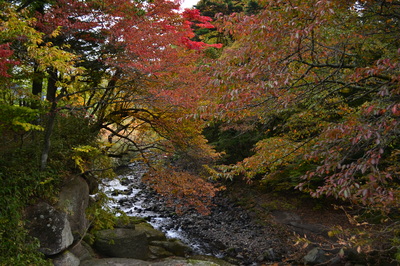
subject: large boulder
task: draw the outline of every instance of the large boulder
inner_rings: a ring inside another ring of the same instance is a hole
[[[50,205],[44,202],[41,202],[33,206],[28,207],[26,211],[27,226],[31,235],[37,238],[40,242],[40,251],[46,255],[52,255],[60,253],[69,247],[73,242],[73,238],[69,222],[65,213],[57,210]]]
[[[145,233],[146,236],[149,242],[154,241],[162,241],[166,240],[166,235],[162,232],[158,230],[153,227],[148,223],[140,223],[135,225],[135,230],[138,231]]]
[[[176,256],[180,256],[183,257],[189,253],[190,253],[191,249],[180,241],[175,239],[168,239],[170,240],[162,241],[152,241],[151,244],[153,246],[161,247],[162,248]]]
[[[97,233],[96,238],[94,245],[95,249],[101,254],[111,257],[131,258],[136,259],[144,260],[148,259],[149,255],[149,249],[148,240],[146,236],[145,232],[136,230],[121,228],[114,229],[110,229],[102,230]]]
[[[78,176],[73,176],[75,177],[70,178],[67,182],[62,188],[59,195],[59,200],[57,206],[59,208],[67,213],[73,235],[76,240],[80,239],[85,233],[87,229],[88,225],[85,213],[89,200],[89,188],[87,183],[83,178]]]
[[[161,247],[157,246],[149,245],[149,249],[150,253],[149,258],[151,260],[155,260],[169,257],[174,256],[174,254]]]
[[[66,251],[62,253],[57,255],[54,259],[53,257],[53,265],[56,266],[79,266],[80,264],[80,260],[72,253],[68,251]]]
[[[92,173],[86,173],[84,176],[84,178],[87,184],[88,184],[89,194],[92,195],[93,195],[99,192],[99,177],[96,175]]]
[[[92,259],[95,255],[94,249],[93,251],[91,247],[91,246],[86,243],[87,242],[81,241],[79,242],[78,242],[73,246],[69,248],[69,251],[72,253],[81,261]]]

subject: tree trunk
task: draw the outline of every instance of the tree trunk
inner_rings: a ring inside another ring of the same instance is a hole
[[[35,95],[41,95],[43,88],[43,72],[38,71],[37,65],[36,67],[35,65],[32,81],[32,94]]]
[[[57,70],[53,69],[52,69],[48,71],[49,75],[48,82],[46,98],[48,101],[53,102],[56,100],[56,92],[57,90],[56,83],[58,79]]]
[[[43,148],[41,158],[40,171],[44,171],[47,165],[51,144],[51,137],[54,127],[57,111],[56,91],[57,89],[56,85],[57,79],[57,71],[53,69],[48,72],[50,76],[48,80],[47,94],[46,96],[47,100],[51,102],[51,106],[49,114],[47,123],[45,129],[44,145]]]
[[[43,89],[43,87],[44,73],[38,70],[38,68],[36,64],[34,67],[34,71],[32,79],[32,94],[37,96],[41,97]],[[39,109],[41,98],[35,99],[35,97],[31,103],[28,103],[30,107],[34,109]]]
[[[42,171],[44,171],[47,165],[49,153],[51,145],[51,137],[54,127],[56,116],[56,109],[57,105],[55,101],[54,101],[51,106],[50,112],[48,118],[47,124],[46,125],[44,141],[44,146],[42,151],[40,169]]]

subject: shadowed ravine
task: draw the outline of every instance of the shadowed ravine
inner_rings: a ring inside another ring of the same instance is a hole
[[[215,205],[211,210],[211,215],[203,216],[194,211],[179,216],[175,214],[173,209],[166,206],[164,200],[140,181],[146,170],[144,166],[139,164],[131,164],[129,168],[120,169],[118,178],[106,184],[105,191],[116,202],[110,203],[112,207],[122,210],[129,216],[135,216],[145,218],[156,228],[166,233],[168,238],[177,238],[191,247],[196,254],[205,255],[210,255],[225,259],[234,264],[249,265],[258,265],[265,262],[280,261],[289,255],[292,251],[287,242],[289,237],[283,234],[282,230],[273,225],[257,224],[246,211],[220,194],[214,200]]]

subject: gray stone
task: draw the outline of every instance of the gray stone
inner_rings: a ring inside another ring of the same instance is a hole
[[[80,260],[72,253],[68,251],[66,251],[62,253],[53,258],[53,265],[56,266],[79,266],[80,264]]]
[[[293,227],[295,232],[301,235],[308,234],[309,232],[323,236],[328,237],[328,235],[329,229],[322,225],[318,224],[306,224],[295,222],[291,222],[287,224]]]
[[[46,255],[53,255],[61,252],[68,248],[73,242],[73,238],[69,222],[65,213],[57,210],[47,203],[42,202],[27,208],[26,212],[27,226],[32,236],[37,238],[40,242],[40,246],[39,251]]]
[[[150,245],[149,247],[150,253],[149,259],[154,260],[173,256],[175,255],[163,248],[164,247]]]
[[[303,222],[300,217],[300,216],[293,212],[283,211],[277,210],[272,212],[272,214],[275,220],[279,223],[285,224],[290,226],[293,231],[300,235],[308,235],[311,233],[320,235],[326,237],[328,237],[329,228],[326,227],[320,224],[309,224],[303,223]]]
[[[134,229],[135,229],[135,224],[136,224],[134,219],[131,218],[133,217],[118,217],[117,219],[114,227],[117,228]]]
[[[95,249],[101,254],[111,257],[130,258],[145,260],[149,257],[149,253],[148,240],[144,232],[130,229],[117,228],[115,229],[110,229],[99,231],[96,236],[94,244]]]
[[[312,250],[308,252],[306,256],[304,256],[303,260],[306,265],[311,265],[320,264],[326,262],[328,259],[326,255],[326,252],[319,248],[313,248]]]
[[[93,255],[91,254],[95,253],[91,250],[91,247],[86,244],[85,246],[85,242],[80,242],[78,243],[69,249],[69,251],[75,255],[80,261],[88,260],[93,258]]]
[[[85,179],[88,185],[89,190],[89,194],[92,195],[93,195],[99,192],[99,178],[98,176],[91,173],[89,173],[85,175]]]
[[[73,176],[75,177],[70,178],[67,182],[62,188],[59,195],[59,201],[57,207],[67,213],[73,235],[75,240],[79,240],[85,233],[88,227],[88,223],[85,212],[88,205],[89,199],[89,188],[87,183],[83,178],[78,176]]]
[[[149,242],[154,241],[161,241],[166,240],[166,235],[162,232],[153,228],[149,223],[140,223],[135,225],[135,230],[145,233],[147,237]]]
[[[173,240],[171,239],[167,241],[152,241],[151,244],[152,245],[161,247],[176,256],[184,256],[188,253],[189,253],[191,249],[186,245],[182,243],[182,242],[178,240]]]
[[[276,256],[274,251],[273,248],[269,248],[264,254],[264,258],[266,258],[268,260],[273,261],[277,260],[277,256]]]

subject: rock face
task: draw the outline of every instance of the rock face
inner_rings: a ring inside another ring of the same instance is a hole
[[[86,182],[83,178],[78,176],[74,176],[64,185],[60,192],[58,205],[56,206],[67,213],[68,218],[75,241],[76,240],[80,239],[86,231],[88,223],[86,218],[85,211],[88,205],[89,199],[89,188]]]
[[[86,242],[82,241],[83,242],[78,242],[78,243],[69,249],[69,251],[75,255],[80,261],[89,260],[87,259],[92,259],[95,253],[92,249]]]
[[[149,245],[150,254],[149,258],[152,260],[156,260],[157,259],[170,257],[174,256],[174,254],[161,247],[152,245]]]
[[[79,266],[80,264],[80,260],[72,253],[67,251],[63,253],[54,258],[53,261],[54,266]]]
[[[145,260],[149,258],[149,247],[148,240],[146,236],[145,232],[136,230],[120,228],[110,229],[99,231],[96,238],[94,245],[95,249],[101,254],[103,254],[112,257],[131,258],[136,259]]]
[[[42,202],[30,207],[26,209],[26,217],[29,222],[28,225],[31,235],[39,239],[40,243],[40,251],[46,255],[52,255],[60,253],[70,246],[73,242],[73,237],[71,231],[70,224],[65,213],[59,211],[47,203]]]
[[[180,256],[182,257],[186,255],[186,254],[190,252],[190,248],[182,243],[181,241],[170,239],[171,240],[163,241],[152,241],[150,245],[162,248],[168,252],[171,253],[176,256]]]
[[[167,240],[164,233],[155,229],[148,223],[141,223],[130,226],[125,226],[122,228],[109,229],[98,232],[94,246],[99,253],[104,256],[126,258],[130,258],[144,260],[148,259],[155,260],[173,256],[178,256],[182,257],[190,253],[191,249],[180,241],[171,239]]]
[[[162,241],[166,240],[166,237],[164,233],[160,231],[153,228],[150,224],[146,223],[135,224],[135,230],[145,233],[146,236],[149,242],[154,241]]]

